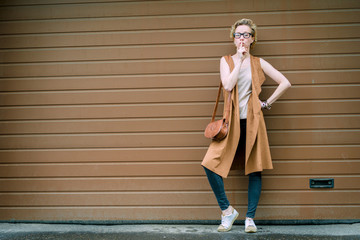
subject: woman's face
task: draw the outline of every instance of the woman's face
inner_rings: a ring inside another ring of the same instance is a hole
[[[244,35],[241,35],[240,38],[235,38],[234,36],[234,43],[238,50],[241,46],[248,50],[250,49],[250,46],[251,44],[254,40],[253,36],[248,37],[250,38],[245,38]],[[244,34],[245,33],[250,33],[252,32],[250,27],[246,25],[239,25],[235,30],[235,34],[238,33]]]

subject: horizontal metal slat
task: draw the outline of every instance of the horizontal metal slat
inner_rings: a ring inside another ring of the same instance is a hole
[[[46,150],[0,150],[0,162],[12,164],[23,163],[88,163],[95,162],[99,163],[104,162],[147,162],[190,161],[201,161],[205,154],[207,149],[207,147],[169,148],[122,148],[118,149],[114,148],[98,149],[68,149]],[[271,153],[273,160],[314,160],[319,159],[324,160],[337,159],[352,160],[360,158],[359,145],[328,145],[318,146],[314,145],[312,146],[281,146],[271,147]]]
[[[0,149],[50,149],[73,148],[117,148],[154,147],[205,147],[211,142],[203,136],[203,132],[181,132],[179,133],[144,133],[104,134],[70,134],[38,135],[16,135],[0,136]],[[283,131],[272,131],[268,132],[269,144],[277,146],[296,145],[334,145],[338,144],[345,145],[360,144],[360,130],[301,130],[293,131],[289,130]]]
[[[189,73],[218,72],[219,64],[219,59],[188,59],[166,60],[120,61],[90,62],[43,63],[23,64],[12,64],[0,65],[0,69],[3,73],[3,77],[25,77],[76,76],[134,74],[160,74]],[[355,55],[332,55],[287,57],[277,58],[264,58],[281,71],[286,69],[291,70],[322,70],[345,69],[352,69],[360,67],[360,54]]]
[[[106,47],[84,48],[68,48],[46,49],[14,50],[5,50],[1,51],[2,59],[2,63],[23,63],[46,62],[86,61],[96,61],[123,60],[156,59],[166,59],[210,57],[216,57],[220,58],[224,53],[235,51],[233,43],[221,43],[219,44],[196,44],[180,45],[142,46],[132,47],[128,46],[124,47]],[[257,44],[252,54],[266,56],[276,56],[306,54],[345,54],[360,53],[360,40],[350,39],[351,40],[303,41],[275,42],[261,43]]]
[[[174,103],[197,102],[215,102],[217,88],[176,88],[174,89],[151,89],[145,90],[141,89],[127,90],[108,90],[86,91],[53,92],[9,93],[0,93],[0,106],[16,106],[67,105],[96,104],[123,104],[146,103]],[[360,84],[358,85],[302,86],[296,86],[287,91],[281,98],[283,100],[304,100],[327,99],[355,99],[360,97]],[[262,89],[262,98],[267,99],[275,91],[275,87]]]
[[[210,118],[172,118],[154,119],[126,119],[90,120],[46,121],[42,120],[38,121],[0,121],[0,134],[45,134],[98,133],[128,133],[135,132],[177,132],[200,131],[204,130],[206,125],[210,122]],[[333,115],[328,116],[304,116],[282,117],[269,117],[265,119],[268,130],[292,130],[311,129],[315,130],[322,129],[355,129],[360,128],[360,115],[355,115],[351,116]]]
[[[172,176],[202,176],[205,174],[203,169],[200,165],[201,161],[199,158],[199,162],[195,163],[178,162],[168,163],[160,162],[162,163],[83,163],[61,164],[40,164],[2,165],[0,167],[1,176],[6,178],[10,177],[14,178],[27,177],[55,177],[117,177]],[[355,160],[351,160],[313,161],[310,160],[306,161],[278,161],[274,162],[274,170],[265,170],[264,175],[331,175],[336,174],[341,175],[345,174],[349,175],[358,174],[358,170],[360,166],[360,162]]]
[[[10,91],[41,91],[74,90],[80,90],[131,89],[135,89],[141,87],[141,89],[168,88],[195,87],[217,87],[220,81],[219,72],[213,73],[170,74],[140,75],[97,76],[59,77],[50,77],[6,78],[0,79],[0,88],[3,92]],[[282,72],[289,80],[294,87],[298,85],[310,85],[317,86],[323,84],[360,84],[360,70],[354,69],[341,70],[287,71]],[[278,85],[270,79],[265,82],[263,86],[269,86]]]
[[[211,14],[191,14],[172,16],[167,15],[163,16],[148,16],[126,17],[120,15],[109,18],[103,16],[81,19],[63,19],[37,20],[33,21],[29,20],[25,20],[9,21],[0,23],[3,34],[45,33],[64,32],[81,32],[104,31],[121,31],[173,29],[200,28],[219,28],[228,27],[240,18],[238,13],[213,13]],[[254,13],[243,13],[240,17],[253,19],[260,28],[268,26],[289,25],[344,24],[358,23],[360,20],[358,9],[340,9],[329,11],[285,11],[280,14],[274,14],[274,12],[256,12],[257,8]]]
[[[11,107],[0,107],[0,118],[3,120],[43,120],[56,119],[60,120],[64,119],[95,119],[124,118],[141,118],[152,117],[156,118],[163,117],[211,117],[213,110],[214,102],[209,103],[183,103],[161,104],[142,104],[104,105],[86,105],[64,106]],[[275,103],[270,111],[264,111],[265,116],[314,114],[318,115],[325,114],[357,114],[360,107],[360,101],[356,100],[318,100],[316,101],[290,101],[284,102],[280,101]],[[221,113],[221,109],[217,110]]]
[[[159,44],[212,43],[230,43],[228,26],[226,29],[193,29],[146,31],[102,32],[76,33],[31,34],[17,35],[6,35],[0,36],[0,45],[2,49],[21,48],[40,48],[63,47],[110,46],[118,46],[129,45],[133,46]],[[360,38],[360,24],[347,24],[343,25],[339,24],[337,25],[311,25],[286,27],[282,26],[280,27],[259,28],[258,33],[259,42],[263,41],[308,40],[339,39]],[[329,35],[329,31],[338,33]]]
[[[65,178],[61,179],[57,178],[43,178],[23,179],[19,178],[13,179],[0,179],[0,191],[8,193],[15,192],[44,192],[68,192],[81,194],[81,192],[117,192],[124,191],[125,194],[137,191],[141,192],[158,191],[210,191],[210,186],[205,175],[200,177],[169,177],[115,178]],[[309,179],[313,176],[263,176],[262,185],[262,189],[267,191],[274,190],[309,190]],[[335,183],[334,190],[356,190],[360,182],[360,176],[328,176],[334,179]],[[227,191],[247,191],[248,185],[248,176],[233,174],[224,181],[225,187]]]
[[[204,192],[158,192],[128,193],[106,193],[102,192],[98,193],[9,193],[0,193],[0,206],[5,207],[10,206],[14,207],[49,206],[83,206],[145,206],[172,206],[176,205],[181,206],[215,206],[217,203],[212,190]],[[270,205],[274,206],[291,205],[334,205],[338,204],[349,205],[353,205],[357,204],[360,197],[360,192],[352,191],[262,191],[261,198],[259,205]],[[234,205],[247,205],[247,191],[237,192],[228,192],[229,200]]]
[[[144,220],[144,217],[149,220],[160,220],[167,219],[169,215],[173,216],[172,220],[219,220],[219,210],[218,206],[208,207],[204,206],[164,207],[110,207],[38,207],[0,208],[0,219],[3,220],[11,219],[32,220],[40,219],[44,221],[48,220],[52,221],[56,215],[58,221],[65,220],[108,220]],[[302,219],[358,219],[359,213],[359,205],[346,205],[342,206],[334,205],[324,206],[312,205],[310,206],[303,205],[299,206],[259,206],[257,212],[257,219],[271,220],[286,219],[299,219],[299,211]],[[233,206],[239,211],[245,214],[247,207],[238,205]]]
[[[39,19],[77,18],[103,17],[124,16],[168,15],[187,14],[210,13],[230,13],[258,11],[271,11],[296,10],[300,9],[305,10],[311,10],[324,9],[324,5],[328,9],[356,9],[360,5],[355,1],[329,2],[325,0],[311,1],[311,5],[308,1],[301,2],[297,1],[292,1],[290,5],[286,0],[276,0],[271,2],[258,2],[252,3],[232,1],[200,1],[180,2],[164,1],[128,2],[90,3],[87,0],[86,4],[58,4],[52,5],[54,2],[47,2],[52,4],[44,5],[20,6],[6,6],[1,8],[1,20]]]

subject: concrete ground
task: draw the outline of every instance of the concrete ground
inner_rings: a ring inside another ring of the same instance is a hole
[[[258,225],[258,232],[251,234],[244,233],[244,225],[234,225],[232,231],[225,233],[217,233],[217,225],[185,225],[163,224],[140,224],[118,225],[92,225],[70,224],[46,224],[24,223],[0,223],[0,239],[23,240],[73,240],[93,239],[100,240],[115,240],[119,239],[130,240],[146,239],[144,240],[159,240],[163,239],[168,240],[172,239],[181,240],[185,239],[192,240],[201,239],[205,240],[222,239],[226,240],[239,239],[263,239],[269,240],[274,239],[278,240],[317,239],[360,239],[360,223],[347,224],[309,225]]]

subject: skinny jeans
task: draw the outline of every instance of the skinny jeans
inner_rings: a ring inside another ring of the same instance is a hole
[[[245,217],[254,218],[255,214],[258,204],[260,198],[262,182],[261,176],[261,172],[254,172],[249,174],[248,193],[248,209]],[[208,180],[217,200],[218,204],[222,211],[227,209],[230,205],[226,195],[223,180],[221,176],[208,169],[204,167]],[[241,119],[240,122],[241,131],[240,138],[237,151],[243,151],[245,155],[246,135],[246,119]]]

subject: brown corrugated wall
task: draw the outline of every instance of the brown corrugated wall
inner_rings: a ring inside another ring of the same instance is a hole
[[[229,37],[229,26],[239,18],[250,17],[258,24],[259,41],[253,54],[267,60],[286,75],[293,86],[265,115],[275,170],[263,172],[263,191],[256,219],[360,219],[360,114],[360,2],[356,0],[330,1],[323,0],[221,1],[124,1],[88,0],[2,0],[0,4],[0,49],[1,73],[0,86],[0,220],[198,220],[219,219],[220,213],[200,163],[209,143],[203,136],[203,130],[210,119],[219,80],[219,60],[222,55],[233,53],[234,48]],[[230,200],[244,217],[247,203],[247,178],[235,171],[225,182]],[[309,189],[309,178],[328,178],[336,180],[334,189]],[[261,98],[265,98],[276,88],[272,81],[266,81]]]

